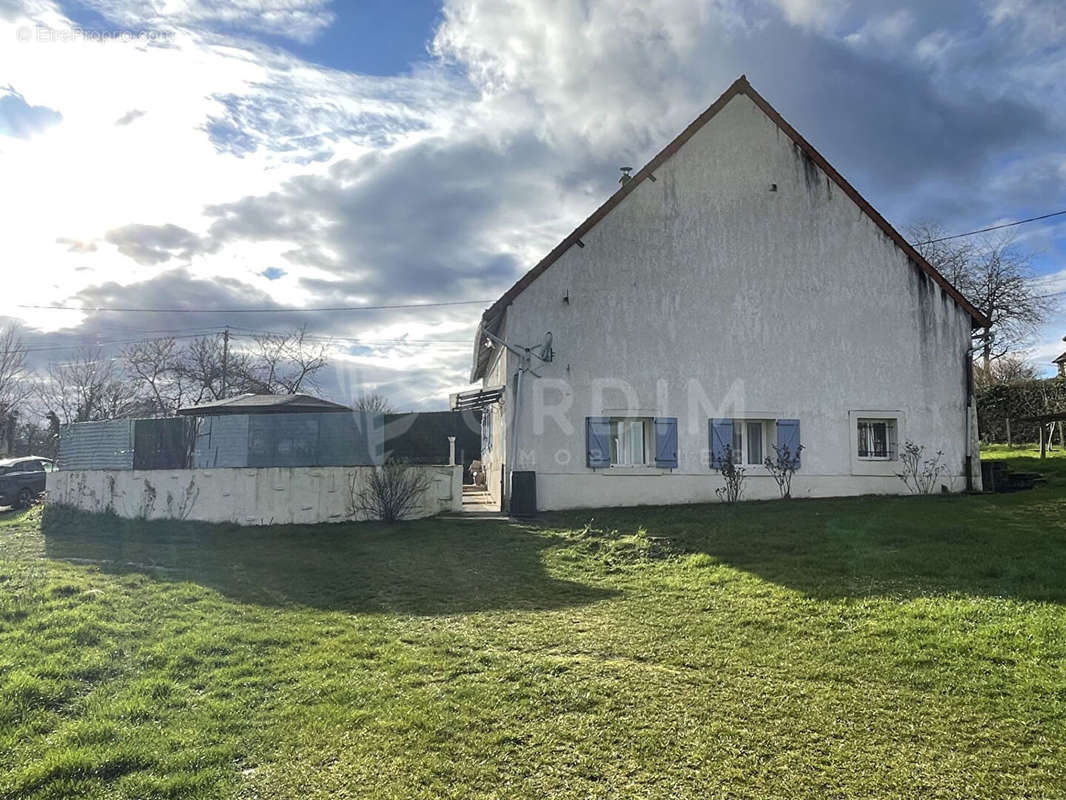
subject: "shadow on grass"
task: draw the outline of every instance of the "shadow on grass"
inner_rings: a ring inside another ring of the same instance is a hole
[[[741,503],[735,506],[709,505],[619,509],[554,515],[548,524],[574,526],[594,517],[597,529],[627,532],[642,526],[649,536],[663,537],[675,552],[704,553],[716,561],[817,599],[838,599],[886,596],[906,598],[958,594],[1066,604],[1066,458],[1061,465],[1046,470],[1048,487],[1009,495],[898,497],[874,496],[850,498]]]
[[[611,591],[549,576],[543,567],[541,551],[554,545],[553,537],[504,522],[448,520],[428,520],[389,527],[369,523],[255,528],[193,522],[127,520],[48,506],[41,517],[47,556],[116,573],[140,572],[156,579],[197,583],[240,601],[265,605],[298,605],[349,612],[388,612],[431,615],[499,609],[544,610],[586,604],[612,596]]]

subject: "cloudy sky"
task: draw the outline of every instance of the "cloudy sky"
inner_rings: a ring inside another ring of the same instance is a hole
[[[313,333],[335,337],[330,393],[342,400],[366,386],[385,392],[402,408],[444,408],[448,393],[466,385],[474,324],[483,309],[615,189],[619,164],[641,165],[742,73],[896,226],[933,219],[953,233],[1066,208],[1066,6],[1059,0],[936,1],[832,0],[307,0],[0,0],[0,257],[5,281],[0,316],[23,321],[36,360],[63,359],[80,342],[101,342],[113,354],[123,341],[171,332],[184,337],[230,325],[238,332],[308,325]],[[1066,291],[1066,218],[1016,228],[1021,243],[1036,252],[1042,291]],[[1063,349],[1066,315],[1060,310],[1033,344],[1032,357],[1043,364]],[[238,313],[235,309],[424,305],[457,304],[343,312]],[[58,304],[84,307],[185,308],[196,313],[83,312],[26,308]]]

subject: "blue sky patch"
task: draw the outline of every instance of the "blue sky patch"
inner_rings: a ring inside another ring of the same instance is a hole
[[[18,92],[9,86],[5,89],[0,89],[0,134],[20,138],[27,138],[59,123],[62,119],[62,113],[45,106],[32,105]]]

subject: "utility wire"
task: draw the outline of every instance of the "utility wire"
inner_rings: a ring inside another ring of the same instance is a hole
[[[1043,215],[988,227],[968,232],[941,237],[921,242],[913,243],[912,246],[921,246],[970,236],[983,233],[1016,226],[1059,216],[1066,215],[1066,210],[1063,210]]]
[[[96,341],[76,344],[63,344],[32,346],[25,349],[26,353],[65,350],[90,349],[98,347],[133,344],[172,339],[192,339],[223,334],[223,328],[216,329],[202,329],[202,332],[179,335],[166,335],[131,339]],[[470,340],[448,339],[362,339],[355,337],[307,335],[304,339],[322,343],[334,343],[352,346],[364,345],[369,346],[387,346],[400,347],[412,345],[422,346],[435,345],[470,345]],[[231,328],[231,337],[243,336],[272,335],[278,336],[291,335],[283,332],[236,328]]]

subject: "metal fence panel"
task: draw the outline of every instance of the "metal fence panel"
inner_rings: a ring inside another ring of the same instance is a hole
[[[382,463],[383,426],[380,415],[370,415],[359,413],[330,412],[326,413],[278,413],[250,416],[248,434],[248,467],[295,466],[362,466]]]
[[[471,461],[481,457],[481,410],[468,411],[417,412],[385,415],[385,449],[391,457],[408,462],[422,464],[447,464],[449,455],[449,436],[456,436],[456,459],[468,466]]]
[[[134,420],[134,444],[133,463],[134,469],[142,470],[153,469],[185,469],[191,467],[191,459],[196,433],[196,420],[185,417],[146,419]]]
[[[248,466],[249,430],[249,415],[226,415],[200,418],[193,455],[193,468],[236,468]]]
[[[305,466],[369,466],[384,463],[384,421],[382,415],[356,412],[326,412],[210,416],[197,419],[195,423],[184,419],[124,420],[76,424],[63,430],[60,441],[60,463],[62,469],[172,469],[187,466],[198,469],[225,468]],[[190,459],[185,459],[189,444],[193,441]]]
[[[97,422],[75,423],[64,427],[61,432],[59,450],[59,468],[66,470],[133,470],[133,420],[123,419]]]

